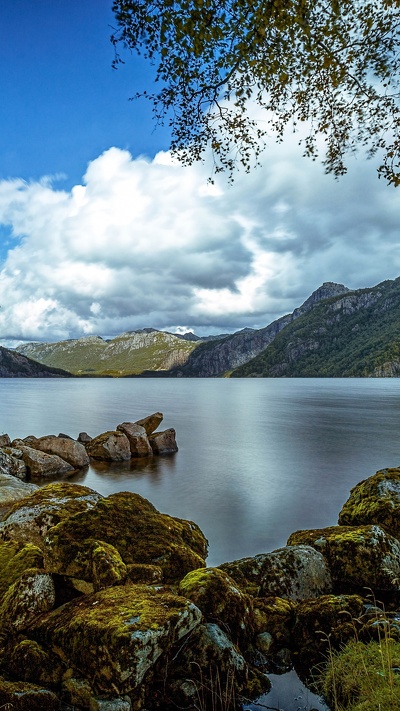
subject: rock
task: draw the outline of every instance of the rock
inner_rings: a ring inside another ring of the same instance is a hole
[[[101,541],[94,541],[91,554],[92,560],[92,578],[95,591],[108,587],[124,583],[127,577],[127,568],[116,548],[108,543]]]
[[[400,538],[400,468],[389,468],[380,470],[374,475],[361,482],[351,489],[350,496],[339,514],[339,524],[345,526],[356,526],[368,524],[376,524],[382,527],[395,537]]]
[[[56,455],[71,465],[74,469],[78,469],[87,466],[90,460],[85,448],[81,443],[65,435],[60,435],[57,437],[53,435],[37,438],[30,446],[47,454]]]
[[[24,630],[43,613],[47,612],[54,607],[55,599],[55,590],[53,580],[51,576],[43,570],[33,568],[24,572],[16,582],[9,588],[2,601],[0,608],[0,619],[3,630],[11,627],[14,631],[19,632]]]
[[[80,432],[78,436],[77,441],[85,445],[91,441],[92,439],[91,435],[90,437],[86,432]]]
[[[0,602],[8,590],[21,576],[27,570],[33,568],[43,568],[44,563],[43,552],[40,548],[30,543],[26,544],[12,540],[13,541],[0,542]]]
[[[13,462],[13,467],[12,474],[16,477],[22,481],[25,481],[27,477],[27,469],[25,464],[22,459],[22,450],[17,448],[11,447],[7,447],[2,448],[2,452],[8,455],[12,458]]]
[[[17,460],[10,453],[5,451],[4,449],[0,449],[0,475],[7,475],[16,476],[19,468]]]
[[[12,677],[22,681],[27,681],[36,684],[54,686],[60,684],[63,672],[61,661],[53,654],[46,652],[42,646],[34,640],[24,639],[13,644],[10,656],[6,663],[7,671]]]
[[[125,696],[126,697],[119,697],[112,699],[99,698],[95,698],[91,699],[89,711],[131,711],[132,707],[129,697]]]
[[[0,448],[11,445],[11,440],[8,434],[4,434],[0,435]]]
[[[54,693],[40,686],[23,682],[16,682],[6,681],[0,678],[0,704],[4,711],[8,711],[8,708],[13,711],[59,711],[60,707],[60,700]]]
[[[201,611],[208,622],[216,623],[220,627],[229,631],[229,635],[232,641],[246,647],[254,635],[255,625],[253,607],[251,598],[239,590],[235,582],[223,571],[217,568],[201,568],[187,574],[184,579],[180,582],[178,590],[180,594],[192,600]]]
[[[152,456],[153,452],[149,442],[145,428],[137,424],[129,422],[125,422],[117,426],[117,430],[124,433],[129,440],[131,456],[134,457],[139,457]]]
[[[0,471],[0,508],[4,509],[8,508],[29,495],[38,489],[37,485],[29,483],[25,483],[21,481],[15,476],[7,474],[2,474]]]
[[[297,605],[293,601],[277,597],[269,597],[267,598],[255,598],[253,602],[254,606],[254,617],[258,636],[256,640],[256,645],[263,651],[259,646],[257,641],[261,635],[268,633],[272,639],[274,649],[278,648],[287,647],[291,642],[291,632],[294,622],[294,613]]]
[[[151,587],[128,585],[104,589],[91,595],[71,601],[34,621],[29,630],[30,637],[50,647],[55,654],[60,654],[68,666],[80,676],[89,679],[96,694],[122,695],[136,689],[141,685],[145,675],[160,656],[167,653],[172,644],[192,631],[201,622],[201,613],[193,603],[164,590],[156,590]]]
[[[49,484],[41,488],[35,487],[35,491],[22,500],[17,502],[0,523],[0,540],[7,540],[14,539],[18,541],[31,542],[43,548],[44,544],[44,539],[49,529],[61,521],[80,512],[86,512],[102,498],[100,494],[89,488],[81,485],[63,482]]]
[[[198,526],[194,523],[159,513],[151,503],[137,494],[121,492],[99,500],[91,509],[75,515],[72,520],[66,519],[48,530],[46,540],[46,562],[48,571],[93,583],[93,572],[92,559],[93,541],[105,541],[116,549],[125,564],[147,564],[160,566],[166,582],[178,581],[191,570],[204,566],[207,553],[207,542]]]
[[[52,477],[74,471],[74,467],[70,464],[56,455],[48,454],[27,446],[21,446],[22,458],[26,466],[30,478],[34,480],[37,479]]]
[[[299,531],[291,535],[288,541],[289,545],[305,544],[313,546],[324,555],[332,576],[334,591],[339,592],[362,591],[363,588],[370,588],[375,591],[393,591],[398,590],[398,580],[400,576],[400,542],[378,526],[370,526],[353,527],[347,526],[335,526],[322,529]]]
[[[125,434],[119,431],[109,431],[99,435],[91,440],[86,446],[86,450],[90,458],[105,461],[126,461],[131,458],[131,454],[129,441]]]
[[[148,564],[131,564],[127,566],[127,574],[129,579],[132,583],[152,585],[161,583],[163,579],[163,572],[160,566]]]
[[[161,455],[174,453],[178,451],[178,447],[176,441],[176,434],[174,429],[171,428],[161,432],[156,432],[150,435],[149,436],[149,442],[154,454]]]
[[[134,423],[143,427],[148,435],[152,434],[157,428],[161,423],[163,419],[163,414],[160,412],[156,412],[149,416],[137,421]]]
[[[315,599],[299,602],[296,608],[294,624],[292,628],[292,643],[297,649],[299,662],[309,669],[316,664],[326,663],[330,650],[337,650],[348,641],[356,636],[357,626],[357,621],[363,609],[363,599],[356,595],[327,595]]]
[[[226,572],[245,590],[261,597],[276,596],[293,600],[299,600],[315,597],[332,591],[332,582],[330,573],[323,555],[309,545],[299,545],[295,546],[288,546],[266,554],[261,554],[251,558],[246,558],[221,565],[220,568]]]

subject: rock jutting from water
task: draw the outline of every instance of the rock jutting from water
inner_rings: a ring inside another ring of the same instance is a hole
[[[339,526],[294,532],[283,549],[206,568],[207,540],[196,523],[159,512],[149,501],[135,493],[119,492],[105,497],[85,486],[59,481],[35,489],[9,507],[0,524],[0,703],[21,711],[58,711],[62,704],[84,711],[164,711],[215,708],[216,698],[222,694],[222,707],[234,711],[263,695],[263,703],[268,706],[269,671],[322,668],[329,652],[341,649],[356,638],[367,646],[379,633],[382,611],[368,599],[367,586],[377,599],[399,603],[397,579],[400,575],[400,547],[392,513],[398,505],[399,469],[382,470],[353,489],[340,515]],[[18,477],[18,458],[8,453],[12,443],[3,440],[0,449],[0,473],[27,487]],[[396,616],[384,619],[392,638],[400,638]],[[126,423],[114,432],[124,435],[123,428],[137,434],[136,426],[147,432],[143,422],[130,429]],[[392,689],[396,703],[400,702],[400,687]],[[337,699],[345,710],[346,699]],[[50,441],[52,452],[60,449]],[[70,448],[77,455],[73,439]]]

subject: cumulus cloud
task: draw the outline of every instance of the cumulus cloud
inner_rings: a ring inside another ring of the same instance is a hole
[[[17,179],[0,182],[0,225],[11,231],[13,242],[0,270],[0,338],[3,343],[24,340],[57,340],[91,334],[112,336],[123,331],[150,326],[171,331],[193,330],[200,334],[231,331],[247,326],[261,327],[299,305],[323,281],[339,281],[355,289],[400,275],[399,208],[397,192],[378,181],[371,163],[353,161],[349,175],[338,182],[323,173],[321,166],[300,157],[296,139],[290,139],[281,147],[270,146],[265,156],[265,166],[249,175],[239,173],[232,188],[220,180],[213,186],[207,185],[208,167],[200,165],[184,168],[174,163],[168,153],[160,153],[152,160],[141,157],[134,159],[127,151],[111,148],[89,164],[82,183],[67,191],[48,179],[30,183]]]

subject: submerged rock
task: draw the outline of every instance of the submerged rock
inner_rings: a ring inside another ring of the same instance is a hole
[[[178,447],[176,441],[176,434],[175,429],[171,428],[161,432],[155,432],[149,436],[149,440],[153,453],[159,455],[170,454],[174,453],[178,451]]]

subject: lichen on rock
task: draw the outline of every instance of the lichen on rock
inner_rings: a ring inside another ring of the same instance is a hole
[[[395,537],[400,538],[400,468],[386,468],[379,471],[374,475],[359,483],[351,489],[350,496],[343,506],[339,515],[339,525],[354,526],[372,524],[376,524],[381,526]]]

